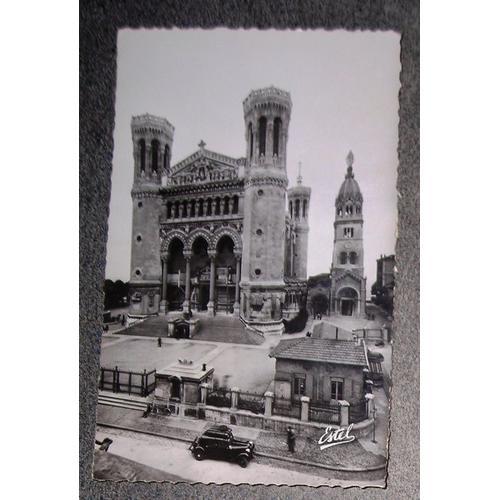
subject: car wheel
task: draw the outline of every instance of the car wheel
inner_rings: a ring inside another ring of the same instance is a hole
[[[242,468],[246,468],[248,464],[248,458],[245,456],[243,455],[238,458],[238,463]]]
[[[198,448],[198,449],[195,450],[194,455],[195,459],[199,461],[203,460],[204,458],[204,452],[203,450]]]

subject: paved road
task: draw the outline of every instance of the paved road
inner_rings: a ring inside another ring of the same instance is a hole
[[[129,432],[109,429],[99,429],[96,435],[97,440],[109,435],[113,441],[109,451],[115,454],[183,478],[189,482],[217,483],[218,484],[229,483],[306,485],[314,486],[327,485],[332,486],[336,485],[343,486],[350,486],[353,482],[321,477],[261,463],[256,458],[244,469],[235,463],[211,460],[207,459],[200,462],[196,461],[188,450],[188,444],[184,442]],[[284,462],[283,467],[290,465]]]

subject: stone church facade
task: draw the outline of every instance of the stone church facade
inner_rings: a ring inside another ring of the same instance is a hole
[[[300,174],[296,187],[288,188],[286,152],[292,103],[289,93],[274,87],[252,90],[243,103],[246,143],[246,156],[234,158],[208,150],[201,140],[198,150],[175,165],[170,164],[175,128],[165,119],[147,114],[133,117],[131,122],[134,158],[134,181],[132,190],[133,212],[130,289],[131,294],[130,317],[140,317],[166,313],[173,310],[205,312],[210,315],[224,312],[234,314],[249,326],[265,332],[282,330],[282,319],[297,312],[307,277],[308,216],[311,189],[302,185]]]
[[[366,280],[364,273],[363,226],[363,197],[358,183],[354,177],[353,168],[354,156],[350,151],[347,158],[347,172],[335,201],[334,241],[334,245],[331,269],[331,299],[330,309],[332,313],[346,316],[365,317],[366,295]]]

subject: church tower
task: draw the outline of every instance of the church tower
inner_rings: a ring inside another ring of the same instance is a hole
[[[133,188],[131,193],[133,205],[130,288],[131,300],[129,315],[137,317],[159,313],[160,304],[162,269],[160,257],[159,220],[162,207],[162,201],[160,192],[162,177],[169,174],[171,153],[174,132],[174,128],[166,119],[145,114],[132,118],[131,126],[133,146],[134,170]]]
[[[309,226],[308,222],[311,188],[307,187],[302,184],[301,166],[299,162],[299,172],[297,180],[297,185],[288,190],[288,211],[290,219],[292,231],[292,237],[288,243],[290,247],[288,254],[289,277],[303,280],[307,280],[307,263]]]
[[[365,317],[366,293],[366,279],[364,275],[363,226],[363,197],[358,182],[354,179],[353,167],[354,157],[351,150],[347,157],[347,172],[335,202],[334,245],[332,261],[331,310],[336,314],[361,317]]]
[[[266,333],[281,333],[283,328],[281,312],[281,307],[284,301],[284,255],[286,196],[288,181],[286,167],[286,149],[292,104],[289,92],[273,87],[269,87],[252,91],[243,103],[247,148],[244,187],[244,212],[242,265],[241,270],[241,317],[255,328],[265,324],[262,328]]]

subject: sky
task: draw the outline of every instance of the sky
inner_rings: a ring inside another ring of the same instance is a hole
[[[303,184],[312,187],[309,219],[308,276],[328,272],[331,264],[333,244],[334,201],[346,172],[346,157],[350,149],[354,155],[354,173],[364,197],[364,264],[368,288],[376,280],[376,260],[382,254],[392,254],[395,250],[397,215],[397,195],[396,191],[398,127],[398,102],[400,63],[400,36],[393,32],[239,30],[142,30],[123,29],[118,35],[117,87],[112,184],[107,251],[106,279],[129,281],[132,209],[130,192],[133,179],[133,164],[130,122],[132,116],[147,112],[168,119],[175,127],[172,155],[172,165],[195,152],[201,139],[205,140],[207,149],[237,158],[245,156],[246,149],[242,102],[251,90],[272,85],[289,91],[293,102],[287,150],[287,168],[290,186],[295,185],[298,171],[298,162],[302,163]]]

